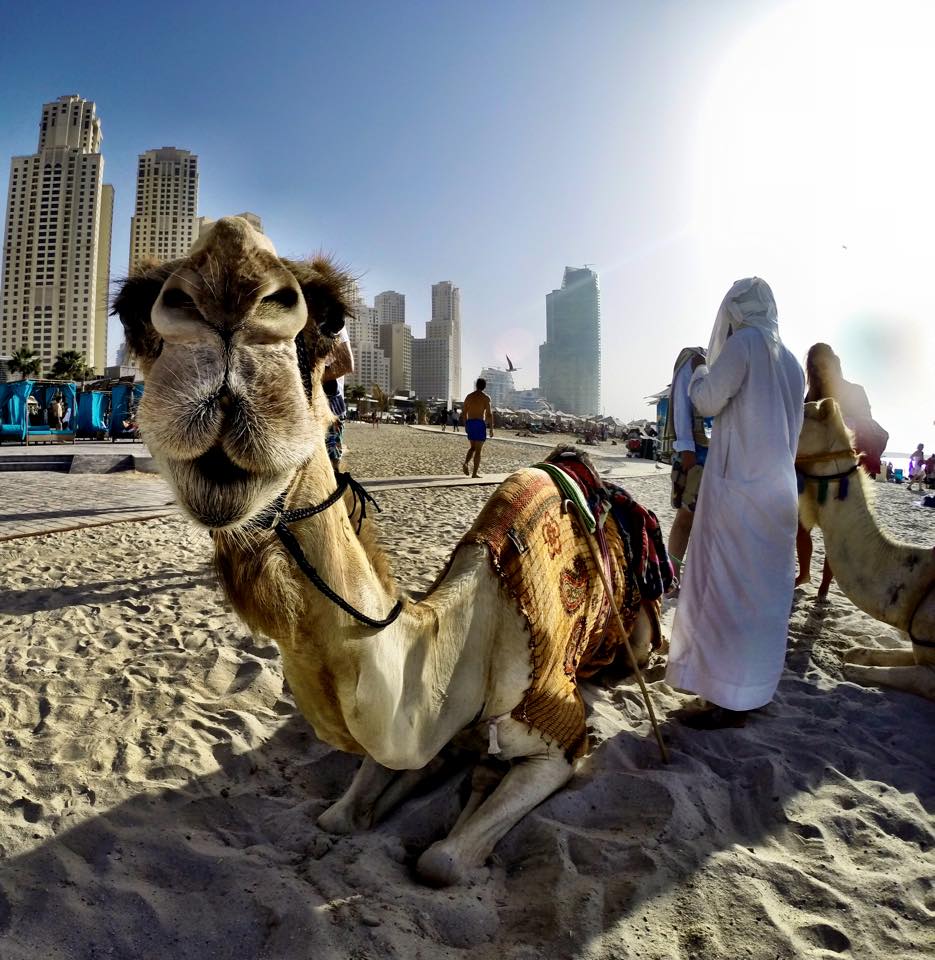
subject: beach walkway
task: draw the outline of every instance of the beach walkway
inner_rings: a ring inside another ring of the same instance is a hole
[[[155,466],[144,444],[81,443],[2,448],[0,452],[0,542],[46,534],[173,515],[178,512],[170,487],[155,473]],[[464,434],[441,435],[440,431],[416,429],[415,436],[425,436],[424,441],[455,454],[437,459],[412,456],[404,463],[399,463],[398,448],[409,428],[387,427],[375,432],[356,424],[350,432],[353,451],[364,454],[363,459],[348,458],[347,466],[372,492],[426,488],[491,487],[505,480],[509,470],[536,460],[541,455],[529,448],[552,448],[560,438],[525,441],[506,435],[492,448],[501,452],[491,458],[491,472],[476,479],[453,473],[460,460]],[[659,475],[663,467],[650,461],[626,458],[624,448],[588,448],[602,473],[616,482]],[[414,472],[406,476],[360,476],[366,472],[387,473],[390,467],[407,468]],[[392,455],[370,455],[373,444],[385,444]],[[69,464],[53,462],[54,458],[75,458]],[[31,462],[20,465],[18,458],[28,458]]]

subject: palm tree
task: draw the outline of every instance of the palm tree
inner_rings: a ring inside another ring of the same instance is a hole
[[[51,373],[52,377],[57,379],[86,380],[93,378],[95,372],[86,362],[82,353],[74,350],[68,350],[60,353],[54,362]]]
[[[366,389],[360,385],[356,385],[349,390],[349,397],[351,400],[358,401],[362,399],[366,396]]]
[[[8,365],[10,372],[15,373],[20,373],[22,380],[37,376],[41,371],[41,358],[26,346],[24,345],[14,352]]]

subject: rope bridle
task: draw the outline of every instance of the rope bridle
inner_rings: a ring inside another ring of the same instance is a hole
[[[337,488],[321,503],[307,507],[289,510],[284,509],[288,489],[284,490],[259,521],[264,528],[273,530],[309,581],[328,599],[360,623],[370,628],[379,629],[389,625],[397,619],[402,610],[403,600],[398,598],[386,618],[378,620],[370,617],[358,610],[329,586],[306,557],[298,540],[289,528],[289,524],[307,519],[326,510],[340,500],[347,489],[352,490],[353,504],[349,514],[351,520],[360,506],[357,530],[359,535],[365,515],[367,502],[371,502],[379,513],[380,508],[374,497],[347,472],[337,472]]]
[[[366,505],[370,501],[379,513],[380,507],[374,497],[347,472],[336,472],[337,488],[318,505],[289,510],[284,510],[288,489],[284,490],[258,521],[262,528],[272,529],[310,582],[329,600],[364,626],[379,630],[397,620],[402,610],[403,600],[398,598],[386,618],[379,620],[372,618],[358,610],[329,586],[306,557],[298,540],[289,528],[289,524],[304,520],[324,511],[342,499],[344,492],[350,488],[354,501],[348,517],[352,520],[359,505],[360,511],[357,526],[358,535],[366,515]],[[312,375],[313,362],[309,354],[303,330],[295,336],[296,359],[300,376],[309,405],[313,398]]]
[[[822,506],[826,501],[830,482],[838,482],[838,493],[835,499],[842,501],[846,499],[849,489],[849,477],[858,470],[860,462],[859,457],[852,448],[796,457],[795,466],[799,494],[803,493],[807,482],[818,483],[817,503]],[[845,458],[854,458],[854,462],[847,470],[832,474],[811,474],[800,468],[800,464],[807,464],[832,461]]]

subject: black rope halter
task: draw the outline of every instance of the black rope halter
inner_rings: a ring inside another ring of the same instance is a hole
[[[812,462],[827,461],[848,456],[852,457],[856,456],[853,450],[849,449],[796,458],[795,469],[799,494],[803,494],[807,482],[811,481],[818,484],[817,499],[818,504],[822,505],[826,502],[829,484],[835,481],[839,482],[838,493],[835,499],[842,501],[846,499],[849,491],[849,477],[858,470],[860,462],[859,457],[849,469],[838,473],[830,474],[811,474],[802,469],[801,464]]]
[[[397,619],[402,609],[402,599],[398,599],[388,615],[382,620],[373,619],[355,608],[328,585],[305,555],[296,537],[289,528],[288,524],[307,519],[326,510],[340,500],[347,489],[352,490],[353,504],[348,517],[352,519],[360,507],[357,528],[359,535],[365,515],[368,501],[380,512],[380,507],[372,495],[347,472],[337,472],[337,488],[321,503],[308,507],[289,510],[284,509],[287,491],[282,492],[260,521],[262,526],[274,531],[302,571],[314,586],[327,598],[363,625],[377,629],[385,627]]]

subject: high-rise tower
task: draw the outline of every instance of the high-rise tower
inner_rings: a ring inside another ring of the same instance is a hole
[[[405,324],[405,295],[395,291],[385,291],[375,295],[374,306],[377,312],[377,320],[380,325],[392,323],[397,324]]]
[[[31,348],[41,359],[46,375],[57,354],[66,350],[78,350],[98,373],[105,367],[113,188],[103,183],[102,133],[94,102],[70,94],[43,106],[36,154],[12,157],[3,252],[2,312],[0,316],[0,354],[10,353],[23,346]]]
[[[412,340],[412,380],[413,388],[419,397],[452,400],[461,400],[461,337],[460,290],[450,281],[442,281],[432,285],[432,319],[426,323],[426,336],[424,340]]]
[[[597,273],[589,268],[566,267],[561,288],[546,295],[546,342],[540,346],[540,390],[548,402],[557,410],[582,416],[590,416],[600,413],[601,352],[600,347],[600,299]]]
[[[180,150],[173,147],[163,147],[140,154],[138,162],[135,211],[131,219],[129,262],[131,273],[143,260],[154,259],[161,262],[186,256],[199,233],[197,210],[198,200],[198,157],[185,150]]]

